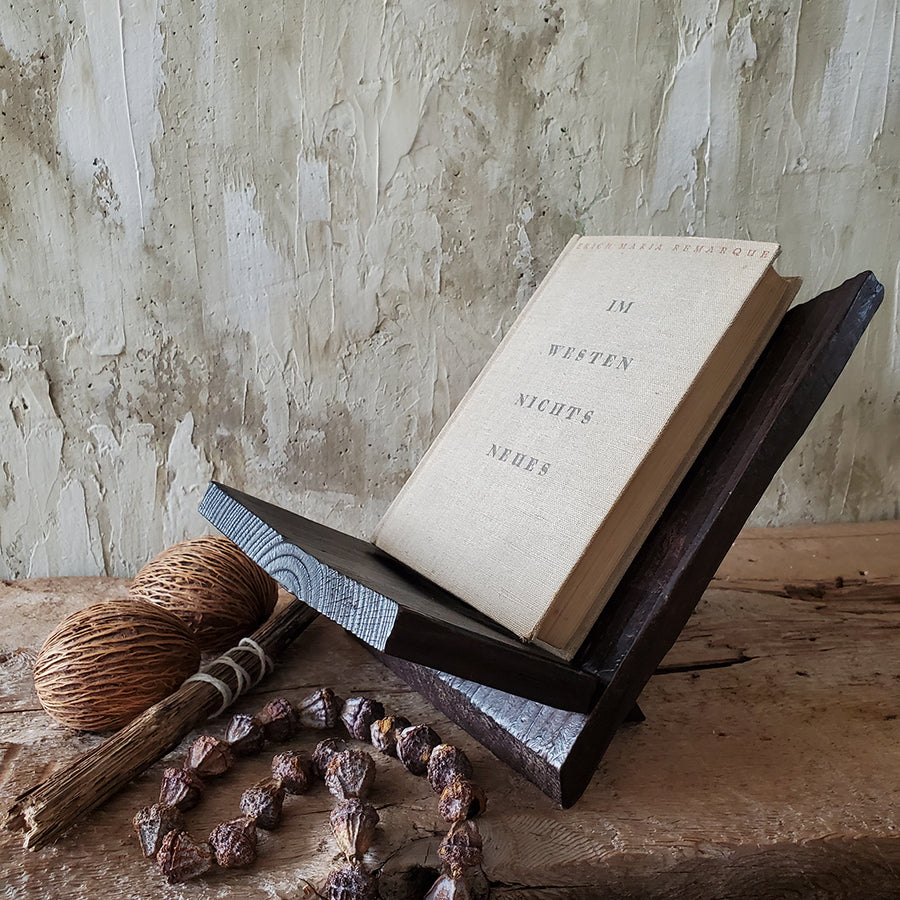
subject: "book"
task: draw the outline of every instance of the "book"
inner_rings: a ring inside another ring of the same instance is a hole
[[[372,539],[379,548],[523,639],[567,660],[573,656],[670,497],[768,341],[799,287],[799,279],[782,278],[772,266],[780,251],[778,244],[723,239],[613,237],[573,237],[384,515]]]

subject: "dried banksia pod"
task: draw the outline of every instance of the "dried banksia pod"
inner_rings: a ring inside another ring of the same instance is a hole
[[[164,770],[161,780],[158,803],[176,807],[182,811],[187,811],[197,805],[202,798],[205,787],[202,781],[192,770],[188,769],[171,767]]]
[[[333,834],[340,850],[350,862],[361,858],[371,846],[379,819],[378,813],[374,806],[362,802],[354,798],[337,803],[331,814],[330,821]]]
[[[427,777],[433,789],[438,793],[442,792],[447,785],[458,778],[471,779],[473,772],[472,765],[464,752],[458,748],[445,744],[439,744],[432,749],[427,768]]]
[[[137,573],[130,589],[130,596],[153,603],[178,616],[194,635],[204,651],[217,652],[230,647],[241,638],[251,633],[269,617],[276,605],[277,587],[275,581],[225,537],[206,536],[179,543],[165,550],[148,563]]]
[[[341,719],[351,736],[360,741],[369,741],[371,734],[371,724],[377,720],[384,717],[385,711],[383,704],[377,701],[362,697],[353,697],[345,701],[341,714]]]
[[[397,739],[397,755],[404,767],[412,774],[423,777],[426,773],[432,749],[442,743],[440,737],[428,725],[419,725],[407,728],[401,731]]]
[[[240,804],[241,812],[251,820],[260,828],[267,830],[273,830],[279,823],[281,816],[285,791],[279,779],[269,778],[261,781],[244,791],[241,797]]]
[[[371,742],[376,749],[390,756],[396,756],[396,746],[399,733],[412,725],[404,716],[388,716],[377,720],[370,727],[370,736]]]
[[[425,896],[425,900],[472,900],[473,896],[466,881],[461,877],[444,874],[438,879]]]
[[[234,755],[229,744],[210,735],[201,735],[190,745],[184,767],[192,770],[202,777],[209,777],[221,775],[234,765]]]
[[[209,835],[209,843],[213,850],[217,863],[224,868],[237,868],[252,864],[257,856],[257,834],[255,824],[247,818],[243,817],[218,824]]]
[[[441,795],[438,806],[441,815],[448,823],[477,817],[486,809],[487,801],[485,793],[478,785],[467,779],[458,779],[448,784]]]
[[[361,865],[357,863],[330,872],[325,884],[324,895],[328,900],[378,900],[377,879]]]
[[[285,698],[276,698],[265,705],[257,715],[258,720],[262,723],[265,739],[272,742],[281,742],[287,740],[295,734],[298,726],[297,713],[293,706]]]
[[[180,883],[200,876],[211,868],[213,861],[212,848],[205,842],[196,842],[187,831],[173,830],[166,834],[156,857],[158,866],[170,884]]]
[[[287,793],[294,795],[306,793],[311,786],[312,781],[311,764],[304,754],[298,751],[288,750],[274,756],[271,765],[272,776],[280,780]]]
[[[129,599],[117,599],[91,605],[69,616],[53,630],[40,649],[33,671],[34,685],[41,704],[47,713],[64,726],[90,731],[104,731],[121,727],[177,689],[187,677],[196,672],[200,661],[200,648],[182,621],[172,614],[144,601]]]
[[[470,820],[462,820],[453,822],[438,851],[440,856],[450,869],[452,874],[460,876],[466,868],[483,865],[483,842],[476,824]]]
[[[329,762],[325,776],[325,783],[332,795],[341,800],[356,798],[364,799],[368,794],[374,781],[375,769],[374,761],[368,753],[358,750],[345,750],[335,755]]]
[[[136,832],[144,856],[148,858],[155,857],[161,847],[163,839],[167,833],[174,830],[178,831],[184,829],[184,817],[180,810],[176,807],[163,804],[156,804],[152,806],[143,808],[133,817],[133,826]]]
[[[257,717],[243,714],[236,714],[231,719],[227,728],[225,738],[234,754],[240,756],[251,755],[258,752],[262,749],[265,738],[262,724]]]
[[[324,688],[316,691],[304,699],[296,708],[299,725],[316,729],[328,729],[336,727],[339,721],[344,703],[330,688]]]
[[[333,757],[347,748],[346,742],[339,739],[326,739],[318,743],[313,752],[312,757],[312,771],[315,776],[324,779],[327,772],[328,765]]]

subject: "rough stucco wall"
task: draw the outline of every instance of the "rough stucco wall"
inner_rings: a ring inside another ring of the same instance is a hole
[[[645,0],[641,2],[420,2],[166,3],[161,0],[86,0],[0,8],[0,449],[0,577],[106,572],[127,575],[169,542],[208,530],[195,508],[211,475],[360,535],[370,529],[571,233],[682,233],[780,240],[782,273],[804,275],[803,300],[868,267],[887,284],[887,301],[821,414],[780,473],[753,517],[756,524],[898,516],[900,353],[897,328],[898,226],[898,3],[891,0]]]

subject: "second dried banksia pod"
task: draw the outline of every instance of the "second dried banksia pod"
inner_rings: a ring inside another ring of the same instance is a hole
[[[344,701],[329,688],[322,688],[302,700],[296,708],[298,720],[301,725],[316,729],[328,729],[336,727],[339,723]]]
[[[445,788],[440,797],[438,807],[441,815],[447,822],[454,822],[477,817],[483,812],[487,804],[485,792],[475,783],[467,779],[456,779]]]
[[[158,803],[176,807],[183,812],[192,808],[198,804],[202,798],[205,787],[201,779],[190,769],[171,767],[164,770],[161,780]]]
[[[375,721],[384,717],[385,711],[383,704],[377,701],[362,697],[353,697],[345,701],[341,714],[341,719],[350,735],[360,741],[369,741],[371,736],[371,726]]]
[[[255,823],[255,825],[266,830],[272,830],[278,825],[282,813],[285,791],[279,779],[273,778],[267,778],[248,788],[241,796],[240,805],[241,812]]]
[[[335,755],[329,762],[325,776],[325,782],[328,789],[337,799],[342,800],[354,798],[364,799],[369,793],[374,780],[375,772],[374,760],[368,753],[358,750],[345,750]]]
[[[148,807],[143,808],[133,817],[133,824],[144,856],[148,858],[154,858],[159,850],[166,834],[173,830],[177,831],[184,829],[184,817],[182,813],[177,807],[158,803]]]
[[[265,738],[263,726],[257,717],[243,714],[236,714],[231,718],[226,731],[226,740],[234,754],[242,756],[255,754],[262,749]]]
[[[265,739],[272,742],[279,742],[286,741],[295,734],[298,728],[297,712],[286,698],[276,698],[267,703],[257,715],[258,720],[262,723]]]
[[[483,842],[477,826],[474,821],[468,820],[454,821],[441,844],[438,853],[454,875],[461,876],[464,870],[471,867],[483,865]]]
[[[344,740],[338,739],[325,739],[317,744],[313,752],[311,762],[312,773],[317,777],[324,779],[327,772],[328,765],[333,757],[347,748],[347,744]]]
[[[166,834],[156,857],[158,866],[170,884],[180,883],[198,877],[206,872],[212,867],[213,855],[211,847],[205,842],[196,842],[187,831],[174,830]]]
[[[218,864],[224,868],[236,868],[253,864],[257,855],[257,834],[254,822],[245,817],[218,824],[209,835],[209,843],[213,850]]]
[[[201,735],[191,744],[185,761],[184,768],[192,770],[202,777],[210,777],[223,774],[234,765],[234,755],[228,743],[209,735]]]
[[[438,793],[442,792],[447,785],[458,778],[471,779],[473,772],[472,765],[465,753],[458,748],[447,744],[439,744],[432,749],[427,768],[427,777],[433,789]]]
[[[288,750],[274,756],[271,765],[272,776],[280,780],[287,793],[294,795],[306,793],[309,789],[312,783],[311,765],[305,754],[298,751]]]
[[[341,853],[351,862],[362,858],[372,844],[379,819],[378,811],[372,806],[354,798],[337,803],[331,814],[330,820],[332,831]]]
[[[377,749],[387,755],[396,757],[396,746],[399,733],[411,725],[410,721],[402,716],[389,716],[376,720],[370,727],[370,737],[372,745]]]
[[[413,775],[422,776],[426,774],[432,749],[441,744],[441,739],[433,729],[426,725],[408,727],[399,733],[397,741],[397,755],[404,767]]]
[[[472,900],[473,896],[468,884],[462,877],[443,874],[438,879],[425,896],[424,900]]]
[[[326,900],[378,900],[377,879],[361,865],[357,863],[330,872],[325,883],[324,894]]]

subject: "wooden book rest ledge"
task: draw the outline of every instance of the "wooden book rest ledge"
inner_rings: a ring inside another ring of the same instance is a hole
[[[386,557],[376,548],[216,483],[211,484],[200,511],[284,586],[364,640],[384,663],[495,754],[564,806],[571,806],[583,792],[619,725],[635,712],[638,696],[675,640],[756,503],[826,397],[883,298],[883,286],[866,271],[833,290],[790,310],[639,552],[571,665],[525,646],[425,580]]]

